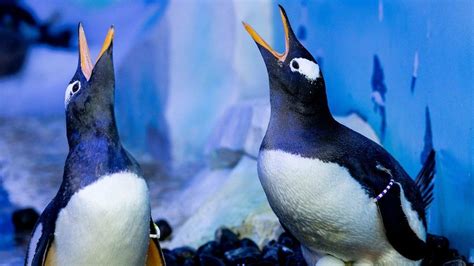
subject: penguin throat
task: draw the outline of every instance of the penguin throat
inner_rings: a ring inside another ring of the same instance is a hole
[[[319,95],[306,102],[298,98],[298,92],[291,93],[288,89],[283,88],[283,84],[271,84],[270,95],[270,101],[272,114],[280,115],[287,115],[287,113],[295,113],[294,118],[308,120],[307,122],[314,123],[330,122],[333,118],[330,112],[327,101],[325,89],[321,89],[317,91]]]
[[[67,124],[67,135],[68,139],[69,147],[72,148],[78,145],[79,143],[87,141],[105,141],[113,145],[120,142],[118,131],[115,124],[115,121],[107,122],[96,121],[95,123],[87,123],[87,124],[75,122],[71,122]]]

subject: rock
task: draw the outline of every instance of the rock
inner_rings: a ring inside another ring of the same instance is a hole
[[[307,264],[304,258],[301,254],[296,254],[289,256],[286,261],[286,266],[307,266]]]
[[[427,242],[426,240],[429,249],[436,250],[447,250],[449,247],[449,241],[446,237],[434,235],[432,234],[428,234],[427,237]]]
[[[248,104],[242,104],[240,105],[236,105],[229,108],[217,124],[218,126],[213,132],[205,148],[205,154],[209,157],[211,168],[233,168],[238,162],[243,155],[244,151],[244,144],[248,134],[252,113],[252,105]]]
[[[199,265],[202,266],[225,266],[225,263],[220,259],[216,257],[208,255],[199,255]]]
[[[0,77],[9,76],[18,73],[21,69],[24,64],[25,60],[27,56],[30,45],[28,41],[20,32],[8,29],[2,28],[0,30],[0,37],[3,41],[0,44]]]
[[[155,221],[156,226],[157,225],[160,230],[160,236],[159,240],[162,241],[168,239],[172,233],[172,229],[170,225],[167,221],[163,219],[158,219],[160,220]]]
[[[295,252],[291,249],[287,247],[280,244],[277,245],[280,245],[278,249],[278,257],[280,264],[286,264],[287,258],[295,254]]]
[[[272,238],[276,238],[281,230],[278,220],[271,210],[258,178],[256,161],[245,156],[241,159],[236,167],[224,178],[220,187],[211,195],[208,194],[208,198],[181,227],[179,227],[174,231],[172,240],[166,244],[169,247],[176,247],[184,245],[197,246],[214,239],[214,230],[224,225],[236,232],[242,237],[249,237],[255,241],[259,245]],[[202,191],[189,191],[188,195],[205,194],[208,192],[204,190]]]
[[[239,241],[240,243],[238,236],[233,232],[227,228],[221,228],[215,231],[215,238],[218,243],[223,251],[224,252],[234,249],[238,247],[239,247]]]
[[[380,145],[381,145],[379,137],[377,135],[373,129],[367,121],[357,114],[355,113],[349,113],[348,115],[344,116],[340,116],[334,117],[336,121],[337,121],[342,124],[361,134]]]
[[[291,248],[285,246],[274,240],[271,240],[263,249],[262,255],[263,254],[262,258],[264,261],[271,262],[275,264],[284,265],[288,264],[287,263],[288,258],[289,258],[293,256],[298,252],[293,251]]]
[[[198,248],[197,253],[199,255],[207,255],[212,256],[219,257],[219,258],[223,256],[223,252],[221,247],[219,243],[218,242],[213,240],[214,241],[209,241]]]
[[[28,234],[33,230],[36,223],[39,217],[39,215],[37,211],[32,208],[25,208],[23,209],[15,210],[12,215],[12,221],[14,225],[15,231],[15,233],[28,233]]]
[[[423,264],[426,265],[442,265],[444,261],[448,260],[449,259],[447,254],[449,250],[449,242],[447,238],[440,236],[429,234],[427,236],[427,244],[428,250],[426,258],[423,260]]]
[[[232,106],[228,109],[217,124],[218,126],[213,132],[205,148],[205,153],[212,156],[213,161],[218,161],[219,165],[225,162],[236,162],[232,160],[237,160],[243,155],[250,156],[256,158],[258,155],[260,144],[265,134],[270,116],[270,107],[267,99],[255,99],[253,100],[243,101]],[[228,167],[233,165],[228,163]],[[225,153],[221,151],[226,151]]]
[[[461,258],[459,258],[457,259],[451,260],[446,262],[441,265],[445,266],[465,266],[467,265],[465,261]]]
[[[256,263],[253,263],[250,265],[255,266],[275,266],[275,264],[271,262],[262,260],[260,260],[260,261]]]
[[[278,238],[278,243],[293,250],[299,249],[300,244],[299,243],[297,239],[295,238],[290,234],[286,232],[283,232]]]
[[[227,263],[233,265],[237,265],[255,263],[259,261],[261,256],[261,255],[260,251],[256,248],[252,247],[243,247],[228,251],[224,253],[224,257]]]
[[[193,260],[196,254],[196,250],[190,247],[184,246],[186,247],[181,247],[173,249],[172,251],[174,255],[176,258],[177,263],[182,265],[183,264],[188,260]]]
[[[274,240],[270,240],[263,248],[262,252],[265,253],[266,253],[267,250],[271,248],[277,244],[277,241],[273,239]]]
[[[242,247],[253,247],[259,249],[258,245],[252,240],[248,238],[244,238],[240,240],[239,246]]]
[[[193,266],[197,265],[197,264],[194,259],[186,259],[182,265],[185,266]]]
[[[262,205],[262,209],[255,209],[253,213],[250,213],[240,226],[234,227],[234,229],[239,235],[253,239],[259,247],[263,247],[266,242],[267,244],[270,240],[275,239],[279,236],[282,231],[282,229],[278,219],[271,209],[266,205]]]
[[[262,258],[263,258],[264,261],[271,262],[275,264],[277,264],[279,260],[278,253],[278,247],[269,247],[271,248],[264,249]]]
[[[176,266],[178,265],[176,256],[173,253],[173,252],[168,249],[162,249],[163,254],[164,258],[165,261],[167,266]]]

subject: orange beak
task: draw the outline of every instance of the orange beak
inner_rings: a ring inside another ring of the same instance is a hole
[[[244,26],[247,31],[256,43],[267,50],[269,52],[277,59],[280,61],[284,61],[286,58],[288,54],[289,50],[289,25],[288,20],[281,6],[279,6],[281,18],[283,23],[285,35],[285,52],[283,53],[279,53],[274,50],[266,41],[262,39],[258,33],[248,24],[244,22],[243,23]]]
[[[79,23],[79,45],[80,63],[82,72],[88,81],[90,79],[94,65],[93,65],[90,57],[90,53],[82,23]],[[98,61],[105,51],[109,48],[112,43],[114,36],[114,28],[112,25],[109,29],[104,42],[101,50],[99,54],[95,63]]]

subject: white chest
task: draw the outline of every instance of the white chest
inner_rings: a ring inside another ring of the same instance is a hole
[[[305,246],[316,250],[339,255],[342,258],[349,260],[361,251],[356,248],[381,249],[386,248],[388,244],[385,239],[383,231],[383,226],[379,218],[376,204],[364,191],[359,183],[351,177],[347,169],[336,164],[291,154],[278,150],[265,150],[259,154],[258,171],[261,182],[271,206],[279,218]]]
[[[150,209],[148,188],[144,180],[131,173],[117,173],[104,177],[73,195],[68,204],[59,214],[56,224],[54,243],[56,250],[56,260],[59,265],[144,265],[149,235]]]

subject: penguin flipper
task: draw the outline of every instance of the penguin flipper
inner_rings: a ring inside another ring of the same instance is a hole
[[[385,234],[389,242],[396,251],[406,258],[416,261],[424,258],[426,253],[426,243],[421,239],[417,235],[410,226],[407,216],[404,211],[402,205],[401,192],[401,188],[398,183],[394,183],[389,192],[385,194],[382,198],[377,201],[377,205],[382,219],[385,231]]]
[[[424,214],[424,208],[420,213],[417,207],[420,205],[412,200],[418,200],[411,194],[417,191],[415,184],[402,168],[394,161],[389,160],[384,156],[378,156],[376,167],[364,167],[366,161],[375,160],[369,157],[365,161],[357,160],[350,161],[349,167],[351,172],[351,175],[357,179],[373,198],[376,202],[383,225],[387,240],[396,251],[406,258],[416,261],[425,257],[427,248],[425,241],[421,238],[425,231]],[[391,181],[392,185],[388,188]]]
[[[53,243],[54,239],[54,235],[46,231],[48,230],[43,229],[41,221],[35,226],[33,233],[33,237],[30,241],[25,262],[25,265],[30,266],[50,266],[55,265],[56,251],[55,246]],[[35,239],[35,235],[39,234],[39,238],[37,239],[37,243],[32,243]]]
[[[25,259],[25,265],[28,266],[33,265],[33,266],[56,265],[55,261],[56,257],[56,249],[54,243],[54,239],[55,225],[59,208],[57,199],[53,199],[48,205],[40,216],[35,226],[30,239]]]
[[[162,266],[166,265],[162,251],[158,240],[159,236],[159,230],[152,220],[150,222],[150,235],[149,246],[147,254],[146,265],[149,266]]]

